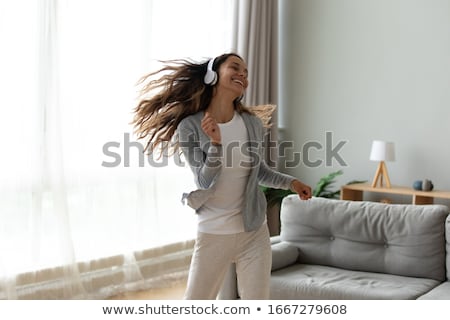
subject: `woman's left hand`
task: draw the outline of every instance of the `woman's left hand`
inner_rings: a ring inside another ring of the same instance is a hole
[[[307,200],[311,198],[312,194],[311,187],[305,184],[298,180],[294,180],[291,185],[291,190],[297,193],[302,200]]]

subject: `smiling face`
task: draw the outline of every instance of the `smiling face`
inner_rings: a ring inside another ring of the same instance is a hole
[[[243,60],[236,56],[231,55],[220,65],[219,72],[219,78],[218,89],[225,91],[231,95],[233,95],[233,99],[237,98],[243,95],[245,91],[248,86],[248,73],[247,66]]]

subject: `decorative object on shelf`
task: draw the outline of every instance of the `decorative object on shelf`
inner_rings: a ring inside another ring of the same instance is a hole
[[[416,180],[413,184],[413,189],[420,191],[432,191],[434,187],[434,186],[431,180],[426,179],[424,180]]]
[[[422,182],[423,184],[422,180],[418,180],[414,181],[413,185],[413,189],[418,190],[418,191],[422,190]]]
[[[372,147],[370,155],[370,161],[380,161],[372,183],[372,187],[377,187],[378,183],[381,188],[384,184],[383,178],[385,180],[387,188],[391,188],[391,183],[389,178],[385,161],[395,161],[395,155],[394,142],[389,142],[376,140],[372,142]]]
[[[425,179],[422,184],[422,190],[425,191],[432,191],[434,187],[434,186],[431,180]]]

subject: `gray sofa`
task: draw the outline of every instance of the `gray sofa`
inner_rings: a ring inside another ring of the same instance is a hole
[[[302,201],[295,195],[284,198],[281,209],[281,235],[272,239],[272,255],[271,299],[319,299],[324,300],[353,299],[450,299],[450,219],[448,207],[441,205],[400,205],[313,198],[307,201]]]

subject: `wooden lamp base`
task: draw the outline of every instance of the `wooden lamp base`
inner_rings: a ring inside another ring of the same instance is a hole
[[[378,181],[380,187],[383,187],[383,176],[386,182],[386,186],[387,188],[391,188],[391,185],[387,170],[387,168],[384,161],[380,161],[376,172],[372,183],[372,187],[377,187]]]

